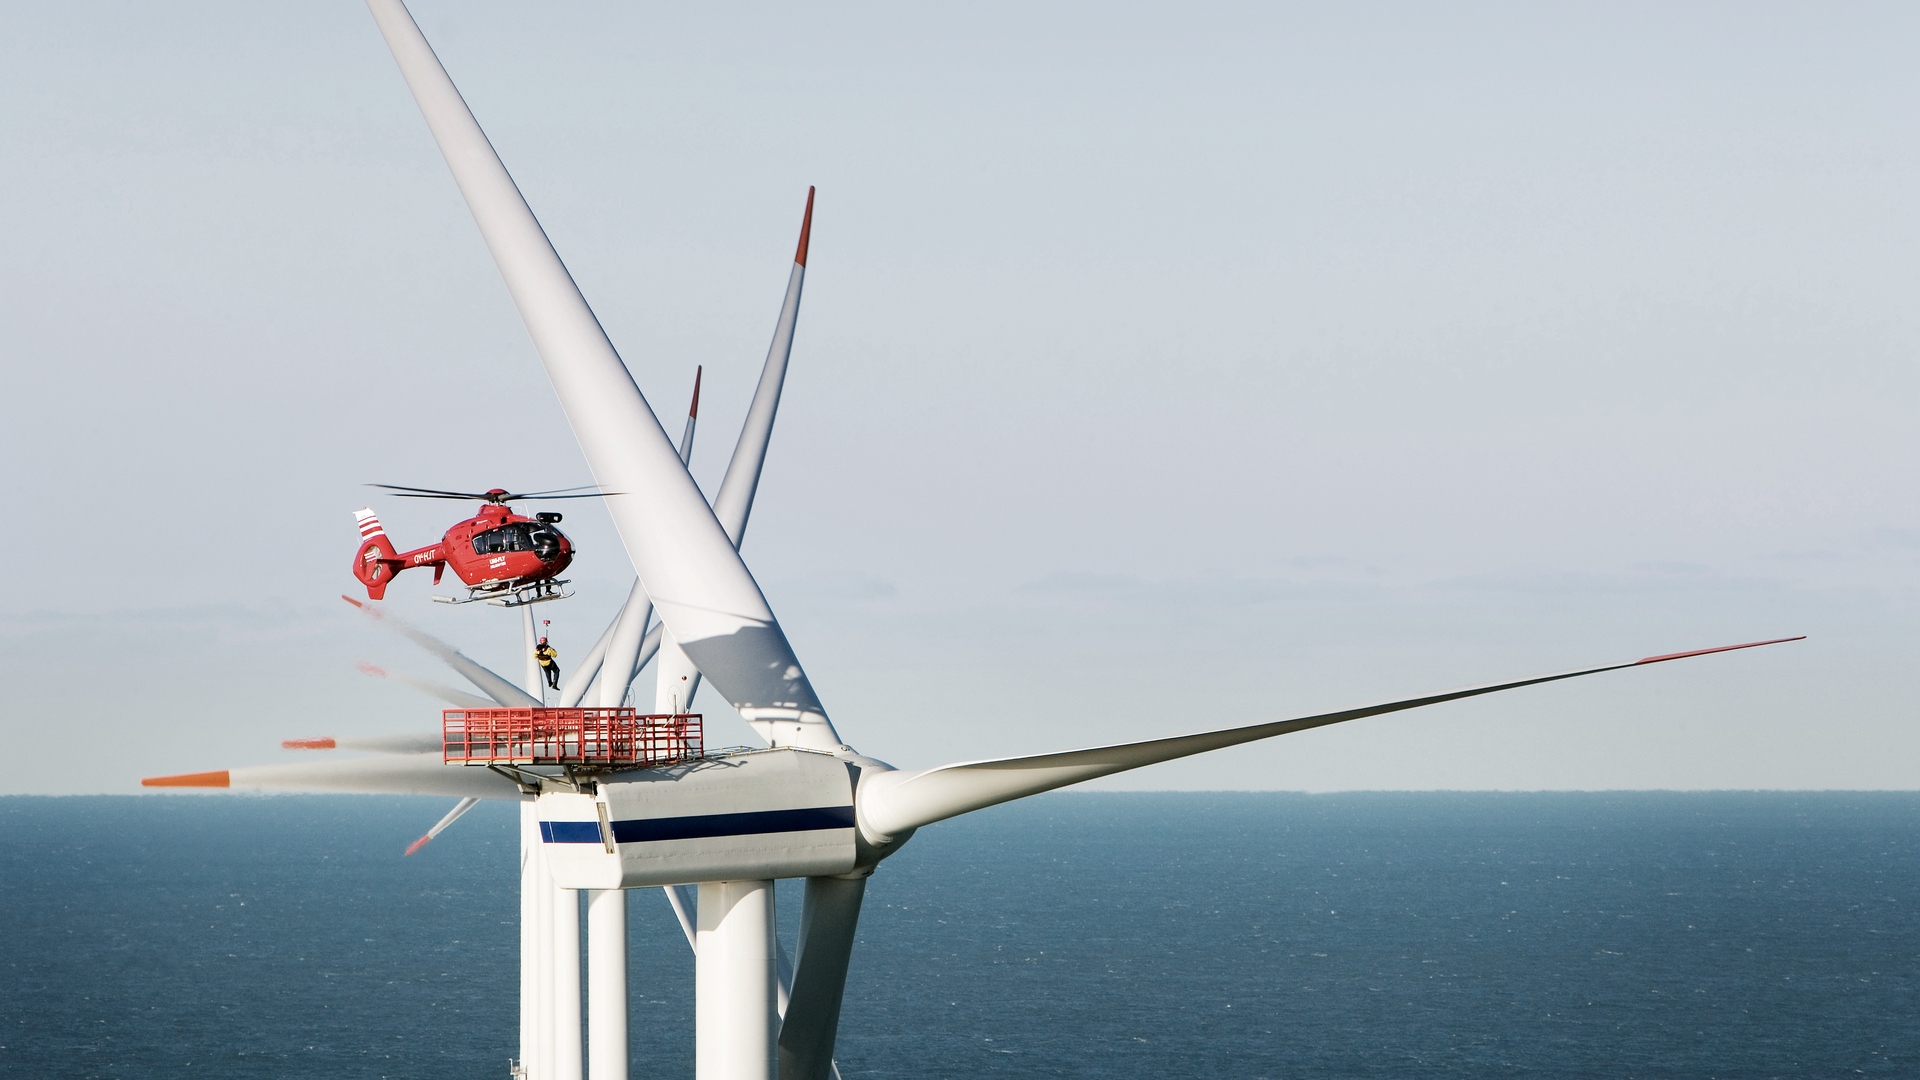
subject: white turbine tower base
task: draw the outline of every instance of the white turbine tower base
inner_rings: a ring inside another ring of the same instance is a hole
[[[538,921],[536,881],[540,872],[541,847],[538,841],[538,817],[534,802],[520,802],[520,904],[519,1039],[516,1073],[522,1077],[531,1077],[545,1068],[539,1062],[538,966],[534,959],[540,951],[536,948]]]
[[[550,1009],[554,1042],[552,1080],[583,1080],[581,987],[580,893],[576,890],[559,887],[549,876],[552,974]]]
[[[588,1077],[592,1080],[628,1080],[628,930],[627,891],[617,889],[588,891],[588,1050]]]
[[[531,1006],[534,1013],[535,1050],[528,1080],[582,1080],[579,917],[578,894],[555,883],[536,817],[531,829],[522,828],[522,843],[535,849],[531,860],[534,874],[522,878],[523,889],[531,889],[535,922],[530,951],[523,952],[522,963],[533,968],[534,996],[521,998],[523,1012]],[[531,608],[521,608],[527,694],[543,702],[546,682],[535,652],[538,638]]]
[[[774,884],[772,880],[710,882],[699,884],[696,959],[696,1080],[777,1080],[775,1041],[777,1033]]]

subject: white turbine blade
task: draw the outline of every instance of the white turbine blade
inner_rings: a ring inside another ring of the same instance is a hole
[[[694,885],[663,886],[663,891],[678,920],[690,946],[697,954],[698,948],[697,926],[694,914],[697,902],[697,891]],[[776,1011],[784,1018],[790,1001],[793,983],[793,967],[784,945],[776,940],[775,944],[777,952]]]
[[[759,384],[714,505],[715,514],[737,549],[741,543],[761,476],[789,360],[803,286],[815,189],[810,187],[794,266]],[[663,640],[656,676],[656,712],[691,712],[702,674],[670,637]],[[778,742],[779,719],[748,717],[749,723],[770,746]],[[689,460],[694,421],[691,415],[682,448],[683,462]],[[698,377],[694,401],[697,413]]]
[[[747,716],[778,717],[781,742],[832,751],[841,744],[772,610],[528,206],[432,50],[399,0],[367,1],[504,278],[591,469],[640,579],[681,646],[732,705]]]
[[[268,791],[427,795],[515,800],[524,798],[517,784],[488,768],[445,765],[439,753],[307,762],[292,764],[243,767],[230,770],[147,778],[140,781],[144,787],[240,788]]]
[[[867,879],[807,878],[803,904],[797,966],[778,1039],[779,1074],[783,1080],[831,1080],[838,1075],[832,1058],[852,948]]]
[[[576,707],[582,702],[598,702],[602,680],[601,676],[604,672],[604,664],[594,674],[593,678],[589,680],[581,695],[579,700],[573,703]]]
[[[697,953],[698,948],[697,933],[697,920],[695,916],[697,901],[697,890],[695,886],[686,885],[663,886],[664,892],[685,934],[690,947]]]
[[[640,584],[636,581],[618,619],[603,662],[597,702],[601,708],[615,708],[621,705],[633,680],[641,665],[640,656],[646,637],[647,626],[652,614],[652,606]]]
[[[1795,637],[1659,656],[1472,687],[1334,712],[1170,738],[1036,756],[954,764],[920,771],[882,772],[865,776],[857,792],[859,820],[871,839],[895,836],[917,827],[996,804],[1147,765],[1307,729],[1511,689],[1682,658],[1799,640]]]
[[[491,708],[497,704],[492,700],[437,683],[387,671],[383,667],[367,662],[356,663],[356,669],[368,675],[401,683],[439,700],[460,708]]]
[[[799,311],[809,245],[814,189],[810,187],[794,264],[774,335],[743,429],[713,505],[715,515],[736,548],[740,545],[757,491],[783,387]]]
[[[562,693],[559,707],[575,707],[586,701],[599,702],[600,676],[604,668],[606,655],[624,615],[635,601],[650,605],[637,579],[627,601],[568,680]],[[634,675],[653,657],[661,639],[662,627],[656,623],[639,642],[638,650],[630,666]]]
[[[623,607],[576,666],[564,685],[560,696],[559,707],[570,708],[578,705],[591,685],[601,666],[609,643],[619,622]]]
[[[383,625],[394,630],[440,658],[480,689],[498,705],[505,707],[541,707],[543,702],[434,637],[379,609],[370,607],[350,597],[341,597]]]
[[[665,628],[663,623],[655,623],[648,632],[642,643],[641,648],[633,664],[635,674],[644,669],[650,660],[655,658],[662,643],[665,639]]]
[[[326,737],[283,740],[282,749],[295,750],[341,750],[395,754],[442,753],[442,735],[396,735],[392,736],[358,736]],[[478,707],[493,707],[493,703],[484,701]]]
[[[776,1015],[784,1020],[790,1004],[793,984],[793,965],[785,944],[779,940],[776,933],[774,944],[774,950],[776,954],[776,977],[775,981],[776,999]]]
[[[664,714],[691,713],[693,700],[701,680],[701,674],[668,632],[661,640],[656,668],[656,690],[654,712]],[[749,722],[766,737],[764,729],[768,722]]]
[[[406,848],[404,854],[409,857],[437,836],[455,821],[481,801],[475,797],[469,796],[460,800],[451,811],[447,814],[425,834]]]

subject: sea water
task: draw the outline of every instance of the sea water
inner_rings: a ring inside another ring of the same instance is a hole
[[[926,828],[870,881],[836,1053],[844,1077],[1385,1077],[1521,1075],[1619,1077],[1920,1076],[1918,795],[1903,793],[1621,793],[1111,794],[1066,792],[1000,807]],[[0,797],[0,1074],[42,1077],[504,1077],[517,1040],[517,836],[512,805],[484,804],[411,859],[400,852],[444,811],[443,800],[334,796]],[[630,895],[633,1076],[692,1076],[692,953],[659,890]],[[800,891],[781,884],[782,939],[793,941]]]

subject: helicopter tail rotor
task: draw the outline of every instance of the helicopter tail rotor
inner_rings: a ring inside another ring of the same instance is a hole
[[[383,598],[385,589],[398,571],[404,567],[378,519],[369,507],[354,513],[362,534],[362,543],[355,556],[352,569],[355,577],[367,588],[370,599],[378,600]]]

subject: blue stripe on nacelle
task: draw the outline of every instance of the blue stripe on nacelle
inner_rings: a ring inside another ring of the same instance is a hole
[[[628,843],[850,828],[855,826],[854,808],[850,805],[825,807],[618,821],[611,824],[616,843]],[[603,843],[599,823],[590,821],[541,821],[542,839],[548,843]]]
[[[602,840],[599,822],[590,821],[540,821],[540,827],[543,841],[549,843],[582,843],[601,844]]]
[[[614,822],[613,829],[616,842],[629,843],[741,835],[851,828],[855,826],[854,807],[840,806],[652,819],[638,819]]]

